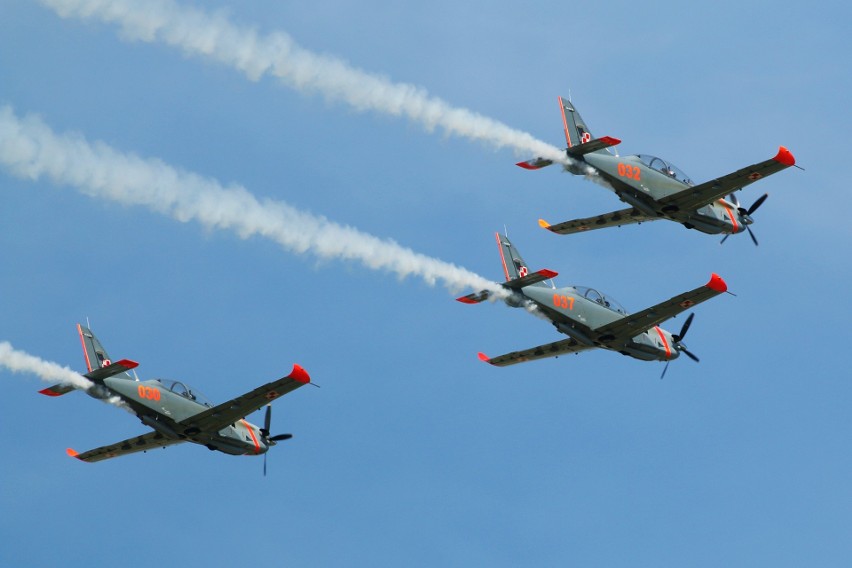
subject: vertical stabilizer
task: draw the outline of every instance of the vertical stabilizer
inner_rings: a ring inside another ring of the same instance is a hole
[[[558,97],[563,120],[564,131],[568,148],[591,141],[593,137],[582,118],[575,108],[571,101],[562,97]]]
[[[77,326],[83,349],[87,370],[91,372],[106,367],[113,363],[100,341],[96,337],[89,328],[79,324]],[[134,377],[125,371],[116,375],[120,378],[124,378],[134,380]]]
[[[496,236],[501,256],[501,260],[503,264],[504,272],[507,281],[514,280],[528,276],[530,273],[528,266],[518,251],[506,235],[501,235],[497,232]],[[547,287],[543,282],[537,282],[535,285]]]

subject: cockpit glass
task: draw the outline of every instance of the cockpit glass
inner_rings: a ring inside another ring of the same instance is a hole
[[[213,407],[213,405],[206,396],[199,391],[182,382],[164,379],[155,379],[162,384],[165,389],[193,401],[208,407]]]
[[[694,182],[681,170],[672,164],[654,156],[641,154],[636,156],[646,165],[680,182],[690,186],[694,186]]]
[[[587,299],[595,302],[611,310],[623,315],[628,315],[628,313],[619,302],[595,289],[578,285],[575,289],[579,295]]]

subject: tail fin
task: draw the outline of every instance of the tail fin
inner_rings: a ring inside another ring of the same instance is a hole
[[[99,340],[88,328],[78,324],[77,326],[83,348],[88,373],[113,364],[112,361]],[[119,378],[135,379],[127,371],[118,374]]]
[[[559,103],[562,114],[565,135],[568,148],[591,141],[593,137],[591,133],[587,128],[582,118],[575,108],[571,101],[558,96]]]
[[[512,281],[530,276],[530,272],[526,263],[519,252],[506,235],[501,235],[497,232],[496,236],[506,279],[506,281]],[[547,287],[543,282],[537,282],[535,285]]]

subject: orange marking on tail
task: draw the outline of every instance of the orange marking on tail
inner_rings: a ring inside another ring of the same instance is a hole
[[[502,263],[503,265],[505,276],[506,281],[510,280],[509,272],[507,266],[503,250],[503,245],[498,231],[496,235]]]
[[[77,325],[78,331],[83,349],[84,355],[86,362],[87,368],[87,372],[91,372],[93,370],[89,359],[88,354],[83,336],[82,328],[79,323]]]

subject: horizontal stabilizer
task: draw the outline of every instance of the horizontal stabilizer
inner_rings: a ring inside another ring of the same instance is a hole
[[[75,387],[64,383],[60,383],[44,389],[37,392],[41,394],[54,397],[63,395],[76,389]]]
[[[479,303],[486,300],[491,296],[491,292],[484,290],[483,291],[469,294],[463,297],[457,298],[457,301],[468,304],[474,304]]]
[[[518,162],[516,165],[522,168],[530,170],[536,170],[553,164],[552,160],[541,158],[537,158],[522,162]]]
[[[128,371],[137,367],[138,363],[134,361],[126,359],[124,359],[101,368],[92,371],[82,376],[94,381],[101,381],[109,377]]]
[[[556,277],[559,274],[553,270],[543,269],[519,278],[516,278],[503,283],[502,286],[510,289],[517,290],[537,283],[549,279]]]
[[[609,136],[605,136],[600,138],[594,139],[584,143],[570,147],[566,150],[569,155],[577,157],[609,147],[620,144],[621,140]]]

